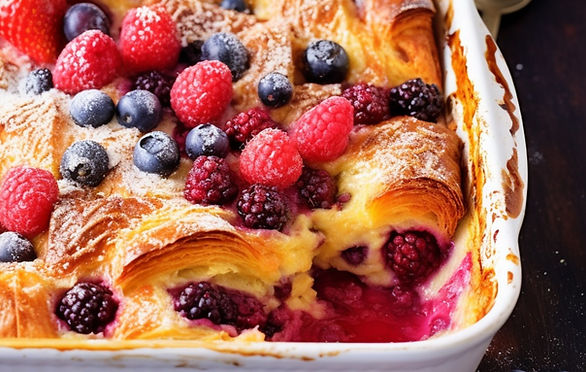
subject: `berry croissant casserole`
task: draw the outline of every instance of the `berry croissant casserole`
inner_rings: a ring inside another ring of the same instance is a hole
[[[434,7],[432,0],[139,0],[82,2],[59,0],[8,0],[0,2],[0,338],[73,339],[80,348],[89,339],[359,342],[394,342],[423,340],[469,325],[475,316],[466,312],[475,270],[471,248],[453,243],[456,229],[465,212],[461,170],[462,146],[444,109],[443,81],[433,29]]]

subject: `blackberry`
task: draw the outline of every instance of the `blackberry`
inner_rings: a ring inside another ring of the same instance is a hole
[[[264,129],[269,128],[278,128],[278,124],[274,121],[273,121],[268,112],[260,108],[253,108],[238,114],[228,121],[225,125],[225,131],[229,138],[233,147],[237,149],[250,140]]]
[[[238,189],[234,182],[228,165],[224,159],[214,156],[200,156],[194,161],[193,166],[187,177],[184,193],[185,198],[192,203],[209,204],[225,204],[233,200],[237,193]]]
[[[401,283],[409,283],[423,280],[429,276],[434,270],[438,268],[443,255],[434,236],[427,232],[423,231],[408,231],[401,233],[394,231],[390,234],[390,238],[382,251],[387,265],[391,268]]]
[[[315,169],[304,167],[302,174],[297,182],[297,186],[300,198],[304,201],[307,206],[313,209],[318,208],[328,209],[335,203],[335,199],[337,192],[337,188],[334,179],[325,170]]]
[[[274,296],[278,299],[282,301],[285,301],[291,295],[292,289],[292,283],[289,279],[285,281],[281,280],[280,285],[274,286]]]
[[[351,265],[356,266],[360,265],[365,260],[368,250],[367,246],[355,246],[344,250],[341,252],[341,256],[347,263]]]
[[[255,184],[243,190],[237,202],[237,207],[238,213],[243,219],[245,227],[260,229],[268,229],[281,230],[288,220],[289,213],[286,198],[274,188],[269,187],[258,184]]]
[[[342,46],[332,41],[326,40],[318,40],[309,44],[305,51],[303,56],[304,66],[304,75],[308,81],[320,84],[328,84],[341,83],[345,78],[349,69],[349,59],[347,54]]]
[[[112,292],[107,288],[101,285],[92,283],[83,282],[77,284],[66,293],[59,302],[57,308],[56,313],[59,318],[65,321],[72,331],[83,334],[96,333],[102,332],[109,323],[114,320],[118,305],[117,301],[113,297]]]
[[[390,116],[389,103],[389,93],[387,89],[382,88],[363,83],[360,83],[345,89],[343,92],[342,96],[350,101],[354,109],[354,124],[376,124],[385,120]]]
[[[156,95],[159,100],[161,105],[165,107],[170,107],[170,93],[174,80],[172,77],[163,74],[157,71],[149,71],[137,76],[134,81],[132,86],[132,90],[146,90]]]
[[[53,88],[52,74],[50,70],[45,68],[42,68],[31,71],[26,78],[24,87],[26,94],[34,95],[38,95]]]
[[[266,323],[267,316],[264,310],[264,305],[259,300],[254,297],[233,291],[229,291],[230,297],[235,305],[236,309],[236,319],[235,324],[238,329],[249,329]]]
[[[201,282],[197,283],[191,283],[181,290],[173,301],[174,309],[183,316],[191,320],[200,319],[208,319],[215,324],[235,324],[237,317],[237,307],[222,287],[216,286],[207,282]]]
[[[104,147],[98,143],[90,140],[86,140],[76,142],[66,149],[63,155],[60,165],[60,172],[63,178],[80,184],[86,186],[95,187],[99,185],[106,176],[109,170],[109,157]]]
[[[235,34],[221,32],[214,34],[203,43],[201,50],[203,60],[217,60],[227,65],[231,72],[233,82],[237,81],[249,67],[249,58],[247,49],[241,42]]]
[[[183,316],[191,320],[202,319],[207,319],[216,324],[234,325],[238,330],[253,328],[259,325],[265,325],[267,317],[262,303],[254,297],[216,285],[206,282],[201,282],[197,283],[190,283],[175,294],[173,301],[174,309]]]
[[[267,319],[265,323],[258,329],[265,334],[269,339],[277,333],[282,331],[286,326],[287,323],[290,322],[293,316],[291,312],[285,305],[281,305],[281,306],[275,309],[268,314]]]
[[[390,109],[392,115],[407,115],[412,116],[424,121],[432,122],[436,122],[442,111],[443,107],[443,100],[440,94],[439,88],[434,84],[426,84],[419,77],[405,82],[398,86],[391,89],[390,94]]]
[[[290,101],[293,95],[293,87],[288,78],[284,75],[276,72],[272,72],[260,79],[257,89],[258,95],[263,104],[269,107],[275,108],[282,107]]]
[[[37,257],[32,243],[22,235],[15,232],[5,232],[0,234],[0,262],[15,262],[32,261],[36,259]]]

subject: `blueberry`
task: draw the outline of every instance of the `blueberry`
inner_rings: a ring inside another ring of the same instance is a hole
[[[181,63],[182,62],[190,66],[194,65],[202,60],[202,53],[201,49],[203,44],[203,40],[194,40],[196,41],[189,43],[186,47],[182,47],[179,59]]]
[[[5,232],[0,235],[0,262],[13,262],[32,261],[37,257],[32,243],[20,234],[13,232]]]
[[[75,95],[70,104],[70,114],[75,124],[84,127],[92,127],[96,128],[110,122],[114,116],[115,110],[115,106],[113,100],[105,93],[96,89],[89,89],[81,92]]]
[[[66,13],[64,19],[64,32],[67,39],[69,41],[86,31],[94,29],[99,30],[108,35],[109,35],[110,23],[109,19],[105,13],[97,6],[91,3],[79,3],[70,7]]]
[[[53,88],[52,74],[51,71],[45,68],[40,68],[42,69],[37,69],[30,72],[25,81],[25,93],[33,95],[38,95]]]
[[[304,73],[307,80],[311,82],[322,84],[330,84],[343,82],[346,76],[349,68],[349,59],[347,54],[343,47],[333,41],[325,40],[319,40],[310,43],[304,53]]]
[[[191,130],[186,137],[186,151],[189,157],[193,160],[202,155],[215,156],[222,158],[228,154],[229,148],[229,141],[228,137],[224,131],[212,124],[201,124]]]
[[[163,132],[159,131],[154,131],[143,136],[138,142],[134,149],[133,160],[136,167],[144,172],[157,174],[164,177],[168,176],[176,170],[180,161],[180,154],[178,145],[170,136]]]
[[[225,9],[231,10],[235,10],[239,12],[247,12],[248,10],[246,3],[244,0],[223,0],[221,4],[221,7]]]
[[[202,60],[219,60],[228,66],[232,74],[233,81],[237,81],[248,68],[249,59],[247,49],[235,35],[230,33],[216,33],[206,40],[202,46]]]
[[[293,88],[290,82],[286,76],[277,72],[273,72],[265,76],[259,81],[258,88],[258,95],[263,104],[269,107],[277,108],[285,105],[291,100],[293,93]]]
[[[60,167],[60,172],[63,178],[87,186],[94,187],[99,185],[105,177],[109,169],[109,158],[107,153],[103,146],[96,142],[89,140],[86,140],[73,143],[65,152],[61,160]]]
[[[133,127],[138,129],[142,132],[147,132],[155,128],[160,121],[162,112],[160,102],[156,95],[146,90],[133,90],[125,95],[120,99],[116,108],[118,121],[122,125],[129,128]]]

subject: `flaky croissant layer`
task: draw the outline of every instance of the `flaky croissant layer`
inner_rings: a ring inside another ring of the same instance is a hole
[[[439,118],[439,123],[425,122],[409,116],[395,116],[376,125],[353,127],[345,153],[335,161],[305,165],[325,170],[336,181],[337,197],[331,208],[307,209],[293,188],[285,191],[292,209],[283,231],[246,228],[234,205],[208,206],[189,203],[183,196],[185,180],[193,162],[185,157],[169,178],[143,172],[133,165],[133,148],[142,135],[136,128],[124,128],[115,120],[98,128],[79,127],[69,116],[71,96],[54,89],[36,97],[19,93],[18,82],[35,66],[6,45],[0,52],[0,179],[14,166],[27,166],[49,170],[58,180],[60,195],[52,213],[48,230],[32,239],[38,258],[29,263],[0,263],[0,338],[145,339],[324,341],[402,341],[426,338],[454,326],[450,317],[469,280],[470,258],[463,247],[453,247],[452,238],[465,211],[461,186],[461,141]],[[236,34],[248,51],[249,68],[233,86],[233,99],[221,122],[235,114],[261,105],[257,92],[258,81],[270,72],[278,72],[290,78],[294,96],[287,105],[270,111],[272,118],[286,129],[303,114],[327,98],[339,95],[351,84],[366,82],[386,90],[414,77],[439,86],[442,81],[432,26],[434,7],[430,0],[382,0],[354,1],[289,0],[248,2],[254,14],[224,10],[212,1],[184,0],[154,1],[101,1],[111,12],[115,37],[125,11],[139,5],[161,3],[176,23],[182,45],[204,40],[218,31]],[[109,154],[109,172],[97,188],[82,187],[61,177],[59,167],[65,150],[74,142],[90,139],[100,143]],[[308,43],[317,39],[335,40],[349,55],[349,71],[344,84],[314,84],[305,80],[300,61]],[[385,329],[410,321],[418,325],[412,334],[370,339],[363,337],[348,312],[364,315],[365,319],[376,320],[371,308],[384,305]],[[115,318],[97,332],[76,333],[71,330],[84,306],[98,308],[104,296],[116,303]],[[76,309],[63,315],[63,298],[81,282],[106,290],[85,291]],[[172,135],[179,125],[172,110],[166,110],[157,129]],[[116,102],[123,96],[125,80],[121,78],[102,88]],[[234,151],[225,159],[232,170],[238,169],[239,154]],[[402,267],[422,273],[420,277],[397,274]],[[298,331],[313,328],[324,331],[315,333]],[[331,331],[348,326],[347,333]],[[439,306],[448,297],[451,306]]]

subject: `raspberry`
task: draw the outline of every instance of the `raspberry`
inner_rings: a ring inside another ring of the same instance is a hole
[[[224,159],[214,156],[199,156],[194,162],[192,168],[187,177],[184,193],[185,198],[192,203],[211,204],[216,204],[220,205],[230,202],[236,196],[238,189],[234,183],[232,177],[229,167]]]
[[[399,314],[402,314],[412,309],[419,301],[419,297],[416,291],[408,287],[397,285],[392,288],[391,292],[391,296],[392,302],[394,306],[394,311]]]
[[[255,183],[283,188],[289,187],[295,183],[302,173],[303,161],[297,150],[287,134],[281,130],[269,128],[261,132],[248,143],[242,152],[240,159],[240,171],[244,179],[250,183]]]
[[[260,132],[267,128],[277,128],[278,124],[274,121],[273,121],[268,112],[260,108],[253,108],[238,114],[228,121],[225,125],[225,131],[234,147],[237,148],[249,141]]]
[[[57,201],[59,194],[57,182],[51,173],[45,170],[26,167],[16,167],[7,172],[0,187],[0,224],[7,229],[21,234],[28,237],[32,237],[47,229],[53,207]]]
[[[161,104],[166,107],[170,107],[170,93],[174,80],[172,77],[163,74],[157,71],[150,71],[140,75],[135,78],[132,88],[132,90],[145,90],[149,91],[157,96]]]
[[[263,185],[255,184],[243,190],[237,202],[237,209],[239,214],[243,219],[245,227],[260,229],[268,229],[281,230],[287,221],[289,212],[285,196],[281,194],[274,188],[268,187]]]
[[[177,116],[186,126],[192,128],[202,123],[213,122],[219,119],[229,104],[232,98],[232,76],[227,66],[218,61],[204,61],[184,70],[177,78],[171,90],[171,105]]]
[[[425,84],[419,77],[405,82],[398,86],[391,89],[390,94],[390,107],[392,115],[407,115],[412,116],[424,121],[435,122],[441,113],[443,106],[443,102],[438,87],[434,84]]]
[[[122,57],[125,67],[134,72],[139,72],[153,70],[163,70],[173,68],[178,61],[181,45],[177,35],[176,26],[172,18],[162,6],[143,6],[132,10],[127,13],[122,23],[119,43]]]
[[[59,56],[56,63],[53,75],[53,80],[56,88],[70,94],[74,94],[87,89],[98,89],[109,83],[117,76],[117,72],[120,66],[120,57],[114,40],[100,31],[96,30],[89,30],[80,35],[67,44]]]
[[[347,99],[340,97],[331,97],[322,102],[312,109],[305,113],[295,122],[292,125],[291,137],[296,143],[298,149],[301,155],[305,160],[310,161],[321,162],[333,160],[340,156],[346,149],[349,139],[349,135],[353,126],[354,116],[352,104]]]
[[[56,311],[58,317],[66,322],[72,331],[83,334],[96,333],[102,332],[109,323],[114,320],[116,312],[118,308],[118,304],[110,290],[102,285],[84,282],[77,284],[67,292],[59,302]]]
[[[297,182],[298,194],[308,207],[313,209],[318,208],[329,209],[335,202],[335,197],[337,193],[337,188],[334,179],[324,170],[313,169],[308,167],[305,167],[301,176]]]
[[[423,280],[436,269],[438,268],[443,255],[434,236],[427,232],[421,231],[409,231],[402,233],[393,231],[388,242],[383,250],[383,254],[387,264],[394,272],[401,283],[409,283]]]
[[[386,89],[363,83],[359,83],[344,90],[342,96],[350,101],[354,109],[354,124],[376,124],[385,120],[390,116],[389,103],[389,93]]]

